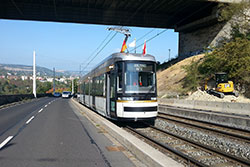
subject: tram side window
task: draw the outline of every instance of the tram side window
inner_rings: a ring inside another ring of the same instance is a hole
[[[92,83],[92,87],[91,91],[92,91],[91,95],[94,96],[96,95],[96,78],[97,77],[93,78]]]
[[[84,81],[81,85],[80,89],[80,93],[82,94],[86,93],[84,92],[85,90],[85,84]]]
[[[95,89],[95,95],[98,96],[103,96],[103,86],[104,82],[103,75],[99,75],[101,76],[95,77],[94,82],[95,80],[94,84],[94,88],[92,89]]]
[[[84,89],[82,90],[84,95],[86,95],[86,90],[87,88],[86,87],[87,85],[85,81],[83,84],[84,85]]]
[[[97,80],[96,91],[96,95],[99,96],[101,96],[101,92],[100,87],[101,83],[100,78],[98,75]]]
[[[116,88],[115,81],[115,75],[113,72],[110,76],[110,98],[115,98],[115,86]]]
[[[100,79],[100,84],[99,88],[100,92],[100,96],[103,96],[104,98],[105,94],[105,74],[103,74],[99,77]]]
[[[90,80],[89,83],[89,90],[91,97],[93,94],[92,90],[93,88],[93,80]]]
[[[98,80],[97,93],[98,96],[102,96],[102,90],[101,89],[102,81],[100,76],[98,76]]]
[[[92,91],[95,96],[105,96],[105,83],[104,85],[105,81],[105,74],[103,74],[97,77],[93,78],[93,87]]]
[[[106,95],[105,93],[106,89],[105,84],[106,79],[106,75],[104,74],[102,75],[102,79],[103,83],[102,81],[103,86],[102,87],[103,97],[107,96]]]
[[[85,95],[89,95],[89,86],[88,82],[85,82],[84,84],[85,86],[85,90],[84,88]]]
[[[122,75],[123,63],[122,62],[118,62],[116,65],[117,71],[118,72],[117,77],[117,91],[118,93],[122,93],[122,84],[123,80],[122,79]]]

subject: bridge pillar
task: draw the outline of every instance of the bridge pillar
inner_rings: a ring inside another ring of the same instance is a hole
[[[248,20],[247,19],[241,16],[233,16],[232,19],[226,22],[219,22],[218,20],[218,16],[219,12],[218,7],[214,7],[210,16],[205,17],[201,19],[186,24],[176,28],[175,31],[179,32],[179,58],[181,59],[204,52],[205,49],[209,47],[218,46],[222,40],[226,38],[230,38],[232,26],[232,24],[237,22],[239,24],[243,23]],[[250,9],[246,7],[244,12],[249,18],[250,14]]]
[[[217,46],[219,42],[220,41],[224,38],[226,37],[230,37],[230,33],[231,27],[229,23],[223,23],[218,23],[211,25],[207,27],[200,28],[193,31],[180,31],[179,34],[179,57],[182,58],[188,57],[202,52],[207,48],[213,46]]]
[[[175,27],[175,31],[179,32],[179,58],[183,59],[184,58],[201,53],[205,49],[209,47],[216,46],[218,45],[219,41],[226,37],[226,38],[230,37],[230,34],[231,26],[230,22],[220,22],[218,21],[218,17],[219,13],[218,6],[215,6],[212,10],[211,14],[198,20],[193,21],[185,24],[179,27]]]

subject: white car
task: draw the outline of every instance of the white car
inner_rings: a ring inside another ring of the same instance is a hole
[[[71,96],[71,92],[69,91],[65,91],[63,92],[62,93],[62,98],[70,98]]]

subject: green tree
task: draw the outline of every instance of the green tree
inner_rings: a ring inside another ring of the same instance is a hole
[[[46,93],[46,91],[50,90],[52,87],[52,83],[48,82],[37,82],[37,92],[38,94],[42,94]]]
[[[198,71],[199,60],[198,62],[196,62],[192,60],[191,64],[189,65],[183,66],[183,67],[187,74],[184,80],[183,85],[184,89],[188,91],[194,91],[196,90],[198,85],[199,85],[200,79],[200,75]]]
[[[77,84],[79,79],[75,79],[73,80],[74,84],[74,93],[77,93],[78,91],[78,84]],[[70,85],[71,90],[69,91],[72,91],[72,82],[71,80]]]
[[[189,90],[195,90],[195,87],[198,87],[201,82],[207,78],[211,78],[215,72],[219,72],[221,71],[229,73],[229,78],[233,80],[235,83],[240,85],[246,89],[245,95],[250,97],[250,90],[246,87],[249,87],[250,83],[250,24],[250,17],[246,11],[247,8],[250,12],[250,3],[244,3],[237,4],[233,4],[224,6],[221,13],[221,20],[229,20],[236,17],[241,19],[233,21],[232,22],[231,38],[221,42],[223,43],[218,47],[213,49],[212,53],[206,54],[203,60],[198,62],[193,62],[189,65],[184,68],[188,74],[184,79],[183,86]]]

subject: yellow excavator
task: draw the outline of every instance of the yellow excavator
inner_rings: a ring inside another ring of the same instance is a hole
[[[207,82],[206,80],[205,86],[205,90],[210,94],[212,94],[220,98],[223,98],[225,94],[230,94],[235,96],[238,97],[239,93],[235,91],[234,87],[234,83],[232,81],[228,81],[228,77],[227,73],[223,72],[218,72],[216,73],[215,74],[215,82],[212,82],[213,84],[212,88],[209,88],[208,80]]]

